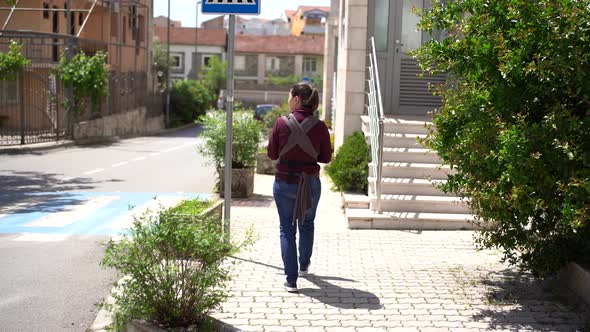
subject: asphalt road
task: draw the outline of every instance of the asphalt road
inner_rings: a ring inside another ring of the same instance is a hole
[[[37,153],[18,155],[0,155],[0,331],[52,331],[61,330],[84,331],[92,324],[98,310],[95,304],[108,295],[113,281],[117,278],[114,272],[99,267],[103,252],[103,242],[122,231],[126,223],[120,220],[130,213],[128,207],[149,204],[155,196],[174,200],[212,192],[215,179],[214,169],[197,152],[201,128],[195,127],[161,136],[141,137],[123,140],[112,144],[65,148]]]

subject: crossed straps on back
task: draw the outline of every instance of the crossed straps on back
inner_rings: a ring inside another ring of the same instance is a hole
[[[290,150],[297,145],[306,153],[317,161],[317,158],[319,154],[315,149],[307,133],[320,121],[316,116],[309,116],[300,124],[292,114],[287,115],[282,117],[290,130],[290,135],[286,144],[281,150],[279,154],[279,159]]]

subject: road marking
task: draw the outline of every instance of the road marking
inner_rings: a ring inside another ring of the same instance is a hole
[[[0,214],[0,219],[4,218],[4,217],[8,215],[6,214]]]
[[[129,163],[128,161],[123,161],[125,162],[120,162],[112,165],[111,167],[114,168],[119,167],[125,165]]]
[[[156,153],[152,153],[148,156],[158,156],[162,154],[158,152],[157,152]]]
[[[138,157],[133,159],[130,161],[133,162],[144,160],[147,158],[145,157]]]
[[[14,239],[14,241],[27,242],[59,242],[64,240],[69,236],[66,234],[46,234],[30,233],[26,233]]]
[[[163,197],[158,197],[147,202],[138,207],[134,207],[133,209],[122,215],[118,217],[109,224],[108,229],[122,229],[129,228],[132,226],[135,219],[144,215],[147,214],[157,213],[158,211],[177,205],[181,201],[187,199],[187,197],[179,196],[161,196]]]
[[[194,142],[189,142],[191,143],[186,143],[182,145],[167,149],[162,152],[166,152],[164,153],[175,151],[189,146],[197,144]]]
[[[98,173],[104,171],[104,169],[102,168],[97,168],[99,169],[95,169],[84,173],[86,175],[90,175]]]
[[[119,196],[97,196],[99,197],[94,197],[80,205],[69,205],[64,207],[63,211],[50,214],[37,219],[25,225],[27,227],[64,227],[84,218],[90,215],[97,210],[98,210],[116,200],[119,199]]]

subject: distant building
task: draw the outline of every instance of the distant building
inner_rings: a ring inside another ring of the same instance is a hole
[[[290,29],[291,35],[297,36],[304,35],[324,35],[325,31],[325,24],[329,16],[331,8],[322,6],[300,6],[296,11],[288,10],[285,11],[285,15]]]
[[[163,27],[167,27],[168,23],[168,18],[165,16],[159,15],[161,16],[154,17],[152,21],[153,26]],[[178,21],[170,20],[170,26],[173,27],[181,27],[182,25],[181,21]]]
[[[170,49],[172,61],[170,69],[171,80],[197,79],[199,71],[207,66],[212,56],[216,56],[223,61],[225,60],[226,37],[227,33],[224,29],[220,29],[170,28]],[[154,34],[162,44],[167,44],[167,27],[154,27]]]
[[[248,19],[237,15],[235,30],[236,35],[290,35],[290,30],[288,24],[285,20],[281,19],[265,20],[267,19],[254,18]],[[220,16],[204,22],[203,22],[201,26],[206,29],[216,29],[223,28],[228,29],[228,21],[224,16]]]

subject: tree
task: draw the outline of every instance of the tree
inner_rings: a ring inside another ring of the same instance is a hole
[[[220,90],[226,86],[227,72],[227,66],[226,62],[222,62],[218,57],[212,55],[206,68],[202,69],[200,76],[205,83],[209,88],[212,95],[215,96],[219,96]]]
[[[168,58],[167,53],[166,44],[160,43],[156,37],[153,42],[154,56],[154,63],[156,70],[158,81],[158,83],[161,88],[165,86],[168,78],[168,64],[172,62],[171,58],[172,57]]]
[[[431,33],[445,29],[448,34],[441,40],[434,39],[424,44],[415,54],[424,71],[432,73],[445,72],[449,80],[435,91],[443,98],[443,105],[434,114],[434,124],[425,143],[439,153],[444,163],[450,164],[457,173],[450,176],[443,189],[469,198],[470,205],[484,229],[477,240],[481,248],[501,248],[507,261],[530,269],[535,275],[546,276],[554,273],[568,261],[590,261],[590,118],[588,110],[590,102],[590,0],[560,0],[520,1],[458,0],[445,4],[437,0],[431,8],[421,13],[420,29]]]

